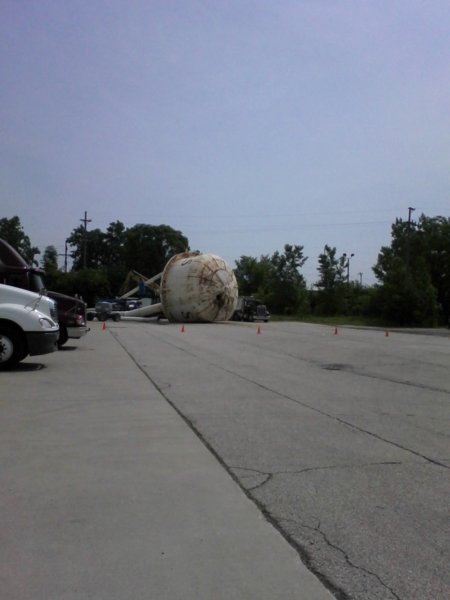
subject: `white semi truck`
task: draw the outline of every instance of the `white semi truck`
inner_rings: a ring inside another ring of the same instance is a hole
[[[59,333],[57,318],[56,304],[53,300],[44,295],[8,285],[0,284],[0,369],[12,366],[24,359],[27,355],[34,356],[49,353],[56,350]]]

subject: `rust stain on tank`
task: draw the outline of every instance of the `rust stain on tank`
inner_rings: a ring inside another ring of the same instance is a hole
[[[228,320],[232,315],[236,305],[238,293],[237,283],[233,272],[228,266],[223,259],[214,255],[206,255],[191,253],[183,253],[172,258],[166,266],[163,273],[161,284],[161,295],[164,311],[169,319],[175,321],[201,321]]]

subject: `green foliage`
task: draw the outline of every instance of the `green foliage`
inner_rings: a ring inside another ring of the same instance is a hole
[[[127,229],[121,222],[117,221],[109,226],[105,233],[98,229],[85,231],[83,225],[74,229],[68,241],[72,248],[73,270],[83,269],[86,260],[86,268],[98,268],[115,269],[127,272],[134,269],[146,275],[151,276],[161,272],[169,259],[174,255],[189,249],[188,239],[181,233],[166,225],[152,226],[154,225],[139,224]]]
[[[106,234],[99,229],[85,231],[84,227],[81,225],[74,229],[72,233],[67,240],[69,245],[73,248],[70,254],[73,260],[72,270],[77,271],[85,268],[94,269],[103,267],[109,260],[109,254],[106,242]]]
[[[177,231],[166,225],[152,226],[154,225],[139,224],[127,229],[119,220],[110,224],[106,232],[96,229],[89,231],[85,231],[84,227],[80,226],[73,230],[68,242],[72,248],[71,255],[73,262],[72,270],[76,272],[84,269],[84,262],[87,270],[101,270],[109,283],[109,295],[117,295],[129,271],[135,270],[149,277],[160,273],[170,258],[174,255],[189,250],[189,244],[187,238]],[[90,294],[85,290],[84,295]]]
[[[236,263],[235,274],[238,284],[240,296],[251,296],[253,295],[260,296],[264,295],[270,273],[271,264],[269,256],[262,256],[258,259],[253,257],[246,256],[242,256]]]
[[[102,269],[82,269],[78,271],[73,271],[66,273],[59,271],[52,277],[51,285],[47,284],[47,288],[72,296],[80,296],[89,306],[93,306],[98,299],[113,295],[111,290],[106,271]]]
[[[29,264],[34,264],[34,255],[40,254],[40,250],[36,247],[31,246],[30,238],[24,233],[20,220],[18,216],[15,216],[10,219],[6,218],[0,219],[0,238],[5,240],[7,242],[21,254]]]
[[[381,314],[384,319],[390,322],[401,325],[435,325],[437,321],[438,307],[436,300],[436,291],[431,282],[430,276],[426,269],[424,261],[419,261],[422,265],[422,270],[418,269],[416,272],[412,272],[401,257],[393,256],[388,270],[385,275],[383,285],[379,288],[378,297]]]
[[[307,311],[308,306],[305,280],[299,271],[303,266],[308,258],[303,256],[303,246],[286,244],[284,247],[284,253],[275,252],[271,258],[271,263],[272,267],[269,279],[268,302],[274,312],[289,314],[296,314]]]
[[[125,245],[124,258],[127,270],[133,269],[146,276],[151,277],[163,271],[164,267],[170,258],[175,255],[189,250],[189,246],[188,239],[179,231],[174,230],[170,226],[164,225],[155,226],[142,224],[138,224],[125,231]]]
[[[266,303],[272,312],[283,314],[295,314],[308,311],[309,305],[304,277],[299,271],[307,259],[303,254],[303,246],[285,244],[283,253],[276,251],[270,258],[268,255],[262,256],[258,259],[246,256],[242,256],[236,263],[235,273],[238,283],[240,295],[254,295]]]
[[[443,217],[429,218],[422,214],[417,223],[410,223],[397,219],[392,228],[392,242],[390,247],[382,247],[373,270],[381,285],[379,292],[379,303],[382,314],[385,318],[400,324],[433,325],[439,320],[446,322],[450,315],[450,220]]]
[[[58,270],[58,255],[56,247],[52,245],[45,247],[44,254],[41,263],[42,267],[47,274],[54,272]]]
[[[57,284],[59,278],[60,272],[58,268],[58,255],[56,247],[52,245],[46,247],[44,253],[43,257],[41,261],[41,266],[45,273],[45,284],[47,289],[49,290],[58,291]]]
[[[336,248],[325,245],[323,253],[319,255],[319,263],[318,270],[320,278],[316,284],[317,292],[314,299],[315,313],[323,315],[347,314],[349,301],[349,295],[350,289],[349,282],[346,282],[345,272],[346,262],[346,254],[336,259]]]
[[[326,245],[318,258],[318,280],[313,290],[307,291],[301,270],[307,259],[303,254],[303,246],[285,244],[283,251],[257,258],[243,255],[236,263],[235,272],[241,295],[253,295],[265,302],[273,313],[281,315],[305,315],[311,312],[317,315],[346,315],[353,318],[382,319],[390,324],[413,325],[432,325],[440,321],[447,324],[450,318],[450,219],[442,216],[428,217],[422,214],[418,221],[410,223],[399,219],[393,224],[391,245],[382,247],[373,269],[379,284],[370,288],[346,280],[348,257],[344,254],[338,257],[335,248]],[[119,220],[110,224],[105,233],[98,228],[86,232],[82,225],[74,229],[68,239],[73,264],[71,273],[62,273],[57,266],[57,252],[55,246],[47,246],[41,262],[46,272],[47,287],[70,295],[81,294],[91,305],[98,297],[116,296],[131,270],[135,270],[146,276],[152,276],[161,272],[169,259],[174,255],[189,249],[188,240],[182,233],[166,225],[157,226],[142,224],[127,228]],[[0,236],[12,245],[31,264],[39,251],[24,232],[18,216],[0,219]]]

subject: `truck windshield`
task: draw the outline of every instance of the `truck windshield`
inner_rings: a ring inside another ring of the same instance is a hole
[[[30,289],[37,292],[45,293],[46,289],[45,284],[40,274],[38,273],[32,272],[29,274],[30,282]]]
[[[45,284],[40,274],[32,271],[16,273],[8,273],[4,278],[6,284],[24,289],[27,289],[36,292],[45,292]]]

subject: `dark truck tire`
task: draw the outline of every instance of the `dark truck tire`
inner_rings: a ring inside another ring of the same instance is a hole
[[[7,368],[16,364],[22,360],[27,354],[26,344],[22,334],[13,327],[0,324],[0,369]]]
[[[64,325],[60,323],[59,337],[57,342],[58,348],[60,348],[67,342],[68,338],[68,334],[67,329]]]

